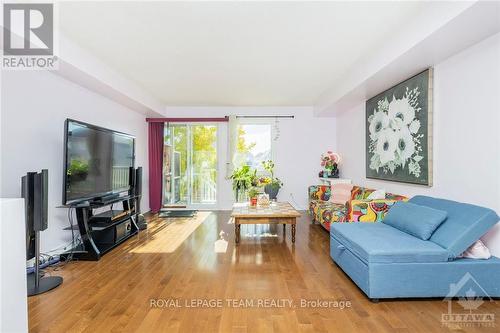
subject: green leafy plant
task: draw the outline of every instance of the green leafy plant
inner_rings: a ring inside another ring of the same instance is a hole
[[[248,194],[249,198],[256,198],[258,196],[259,192],[259,190],[257,188],[253,187],[248,191]]]
[[[253,170],[247,165],[242,166],[242,167],[235,169],[230,177],[232,180],[232,184],[235,195],[238,202],[241,194],[244,193],[253,186],[253,184],[257,182],[256,170]]]
[[[270,173],[272,179],[273,177],[274,179],[274,168],[275,166],[273,161],[269,160],[265,161],[262,161],[263,168]]]

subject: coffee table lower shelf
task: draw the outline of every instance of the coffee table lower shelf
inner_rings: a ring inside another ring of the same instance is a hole
[[[241,224],[283,224],[284,238],[286,234],[286,226],[287,224],[291,225],[291,235],[292,243],[295,243],[296,227],[296,217],[273,217],[275,218],[267,217],[234,217],[235,227],[235,242],[238,243],[240,242],[240,234]]]

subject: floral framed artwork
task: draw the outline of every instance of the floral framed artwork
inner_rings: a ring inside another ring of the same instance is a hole
[[[369,178],[401,182],[432,186],[432,104],[433,70],[431,68],[406,80],[366,101],[366,177]]]

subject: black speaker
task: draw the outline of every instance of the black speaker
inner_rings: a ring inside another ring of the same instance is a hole
[[[131,195],[135,195],[135,184],[136,170],[134,167],[130,167],[129,170],[129,183],[130,187],[129,194]]]
[[[25,213],[26,235],[26,259],[29,260],[35,257],[35,236],[34,221],[33,217],[34,213],[34,194],[35,172],[30,172],[21,178],[21,195],[25,202]]]
[[[137,167],[139,168],[135,169],[134,194],[137,196],[142,196],[142,167]]]
[[[145,219],[143,214],[141,214],[141,209],[140,205],[142,194],[142,167],[139,167],[135,169],[134,180],[133,193],[135,197],[136,221],[139,228],[141,230],[147,229],[147,223]]]
[[[43,169],[41,173],[35,174],[34,179],[34,204],[33,211],[34,231],[42,231],[48,228],[48,169]]]
[[[46,292],[59,286],[64,280],[60,277],[56,276],[42,277],[40,270],[40,231],[47,229],[48,225],[48,170],[43,169],[41,173],[37,173],[31,172],[22,178],[22,195],[25,200],[27,235],[27,246],[34,241],[34,246],[33,250],[28,247],[27,252],[28,259],[31,259],[30,255],[32,252],[35,259],[35,269],[33,277],[27,279],[28,296],[37,295]]]

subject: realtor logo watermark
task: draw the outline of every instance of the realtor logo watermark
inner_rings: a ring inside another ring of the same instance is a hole
[[[57,58],[54,54],[55,39],[54,18],[54,3],[3,3],[3,46],[2,69],[26,70],[55,69],[58,63]]]
[[[448,302],[448,312],[441,315],[441,324],[446,327],[456,329],[470,327],[495,327],[495,314],[481,311],[480,308],[484,303],[493,301],[487,293],[470,273],[466,273],[457,283],[450,284],[449,292],[444,301]],[[452,302],[453,298],[459,298],[455,304],[460,305],[454,307]]]

